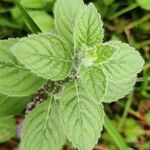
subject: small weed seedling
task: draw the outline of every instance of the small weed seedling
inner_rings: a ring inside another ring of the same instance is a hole
[[[103,44],[103,24],[100,15],[93,4],[85,5],[82,0],[57,0],[54,11],[55,17],[55,31],[52,33],[42,33],[30,35],[26,38],[2,40],[0,42],[0,87],[1,99],[7,102],[3,104],[3,108],[10,109],[4,113],[1,109],[1,114],[13,115],[24,106],[23,100],[27,101],[32,94],[36,93],[39,89],[43,88],[45,93],[44,98],[44,102],[34,109],[26,118],[24,124],[20,150],[60,150],[66,139],[70,140],[74,146],[81,150],[91,150],[97,142],[103,127],[104,119],[104,112],[103,103],[109,103],[120,99],[131,91],[136,81],[137,75],[143,67],[144,61],[138,52],[133,48],[126,44],[119,41],[110,41]],[[7,98],[16,100],[16,105],[10,108]],[[54,86],[51,86],[52,82]]]

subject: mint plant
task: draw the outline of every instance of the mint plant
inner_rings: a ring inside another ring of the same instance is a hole
[[[18,106],[18,111],[12,110],[8,113],[12,115],[21,110],[27,102],[27,97],[32,95],[39,89],[45,87],[45,98],[44,102],[34,109],[26,118],[24,123],[22,141],[21,140],[20,150],[60,150],[66,139],[70,140],[74,146],[81,150],[91,150],[97,142],[103,128],[104,118],[104,112],[103,103],[109,103],[117,100],[123,97],[131,91],[136,81],[137,75],[143,67],[144,61],[138,52],[127,44],[117,41],[103,42],[104,32],[102,20],[100,15],[93,4],[85,5],[82,0],[57,0],[54,11],[55,17],[55,31],[51,33],[43,33],[35,34],[19,39],[11,39],[0,41],[0,92],[3,98],[0,100],[7,104],[6,99],[10,98],[10,100],[15,98],[15,102]],[[0,116],[7,115],[2,111],[0,111]],[[51,90],[51,83],[54,83],[53,90]],[[5,104],[7,109],[10,109],[10,105]],[[24,100],[24,103],[20,103],[20,99]]]

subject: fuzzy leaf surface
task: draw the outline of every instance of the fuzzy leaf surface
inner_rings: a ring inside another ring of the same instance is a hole
[[[80,68],[80,73],[81,71],[79,78],[80,81],[86,89],[97,101],[98,102],[103,98],[106,88],[106,77],[102,70],[101,69],[96,67],[92,67],[86,68],[87,67],[84,67]]]
[[[54,100],[52,103],[51,98],[50,98],[33,110],[28,116],[25,121],[24,127],[23,130],[23,136],[21,144],[20,150],[35,150],[33,149],[40,150],[60,150],[62,145],[64,144],[65,137],[64,136],[63,130],[61,125],[61,121],[59,112],[58,105]]]
[[[84,76],[79,78],[83,81],[81,82],[87,83],[87,78],[89,80],[88,84],[86,84],[87,89],[90,91],[95,91],[95,95],[100,92],[102,84],[103,84],[105,88],[102,93],[104,92],[103,97],[99,97],[98,101],[101,100],[101,102],[110,102],[115,101],[129,93],[132,89],[135,83],[137,74],[140,72],[144,64],[144,61],[138,52],[127,44],[119,42],[112,42],[114,41],[102,44],[101,44],[86,52],[85,57],[82,63],[85,68],[86,66],[86,69],[80,71],[82,76],[82,72],[83,72]],[[99,73],[99,82],[97,81],[98,77],[94,79],[90,75],[94,76],[95,73],[91,71],[90,74],[85,72],[84,70],[91,68],[92,65],[94,67],[98,70],[104,73]],[[101,80],[100,78],[101,75]]]
[[[24,68],[24,66],[20,64],[14,56],[11,50],[12,46],[19,40],[11,40],[13,39],[9,40],[0,41],[0,93],[10,96],[27,96],[34,93],[36,91],[42,86],[45,81],[42,79],[38,77],[37,77],[28,70]]]
[[[50,34],[41,34],[37,35],[32,35],[27,38],[21,39],[13,48],[13,52],[20,62],[25,65],[25,67],[35,74],[46,79],[57,80],[61,80],[66,78],[69,74],[71,70],[72,64],[71,54],[67,45],[58,37],[54,35]]]
[[[75,40],[76,48],[79,50],[82,45],[85,45],[90,47],[95,46],[100,43],[102,42],[103,36],[103,25],[100,14],[98,12],[93,4],[88,4],[90,5],[86,6],[84,10],[81,14],[76,24],[75,31]]]
[[[95,99],[90,95],[89,94],[81,83],[76,80],[71,82],[65,87],[64,92],[61,97],[61,105],[60,103],[62,119],[65,130],[68,137],[72,142],[74,146],[75,146],[80,150],[91,150],[97,142],[99,137],[100,137],[100,131],[102,131],[102,129],[104,118],[104,114],[102,105],[99,105]]]
[[[119,42],[112,42],[114,41],[108,43],[112,47],[116,49],[116,50],[110,58],[104,63],[100,65],[100,67],[103,71],[106,76],[107,84],[106,91],[105,95],[102,100],[104,102],[108,102],[116,100],[123,97],[131,91],[136,81],[137,75],[142,69],[143,65],[144,65],[144,61],[140,54],[133,48],[131,47],[127,44]]]
[[[81,0],[57,0],[56,5],[55,3],[55,8],[54,12],[55,16],[55,26],[57,31],[64,37],[71,47],[74,45],[74,30],[76,22],[77,19],[84,8],[84,2]]]
[[[4,95],[0,95],[0,117],[5,117],[18,114],[19,113],[24,109],[27,104],[31,99],[31,97],[8,97]]]

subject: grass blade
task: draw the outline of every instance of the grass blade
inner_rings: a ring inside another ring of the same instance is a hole
[[[117,130],[112,121],[111,121],[107,115],[105,117],[105,121],[104,126],[108,133],[114,141],[120,150],[128,150],[129,149],[125,142],[124,141],[124,140],[120,134]]]
[[[126,121],[127,116],[131,106],[133,100],[134,90],[132,90],[129,95],[128,98],[126,105],[124,110],[123,115],[119,123],[118,128],[120,131],[124,125]]]
[[[33,33],[38,33],[42,31],[40,29],[34,21],[27,12],[25,8],[17,1],[19,0],[16,0],[16,4],[19,9],[21,12],[24,18],[28,23],[31,28]]]

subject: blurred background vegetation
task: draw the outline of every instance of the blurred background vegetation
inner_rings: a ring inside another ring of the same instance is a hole
[[[137,82],[133,91],[127,96],[120,101],[110,104],[111,105],[106,104],[105,109],[109,117],[110,118],[106,120],[110,126],[107,126],[106,125],[98,144],[95,146],[95,150],[117,150],[119,149],[124,150],[121,145],[123,143],[127,144],[130,150],[150,150],[150,0],[85,0],[86,3],[93,2],[102,16],[104,24],[105,32],[105,41],[112,40],[120,40],[126,42],[135,47],[141,54],[145,60],[145,64],[143,68],[143,72],[138,76]],[[0,0],[0,39],[6,39],[12,37],[22,37],[32,33],[28,24],[24,19],[20,11],[13,0]],[[54,24],[53,7],[56,0],[20,0],[21,3],[31,17],[40,28],[44,32],[51,32],[54,28]],[[9,126],[7,132],[10,130],[9,134],[4,137],[0,132],[0,150],[16,150],[18,146],[19,141],[20,123],[24,114],[24,112],[17,116],[15,121],[10,118],[3,120],[0,117],[0,124],[6,122],[5,124]],[[64,150],[73,150],[72,146],[64,146]],[[17,139],[16,136],[16,131],[15,122],[17,122]],[[13,138],[9,140],[12,136]],[[2,128],[0,125],[0,129]],[[122,137],[120,140],[120,136]]]

